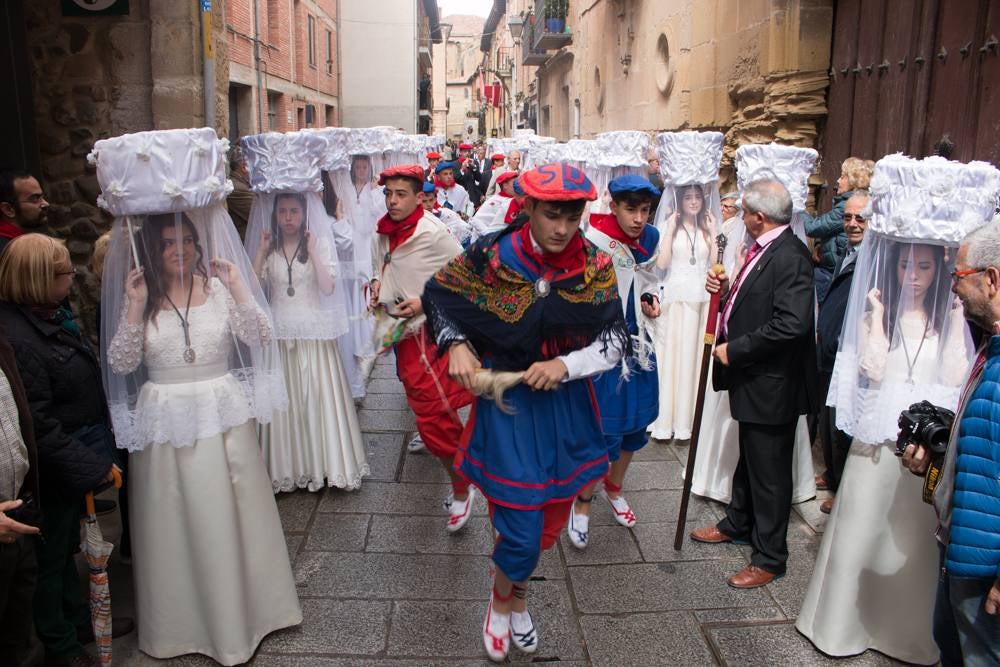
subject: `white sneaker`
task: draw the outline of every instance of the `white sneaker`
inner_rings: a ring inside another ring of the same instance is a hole
[[[527,610],[524,612],[511,612],[510,631],[511,640],[518,649],[525,653],[535,653],[538,647],[538,640],[536,630],[529,612]]]
[[[577,514],[575,510],[576,503],[574,499],[571,509],[571,513],[567,525],[567,534],[572,545],[576,548],[582,550],[587,547],[589,536],[589,515]]]
[[[410,453],[416,453],[425,450],[425,444],[420,434],[416,433],[412,439],[408,442],[407,447],[407,451]]]
[[[454,496],[453,491],[449,491],[448,495],[443,502],[443,506],[446,511],[450,513],[452,506],[454,502]]]
[[[601,489],[600,493],[603,498],[608,501],[612,508],[615,521],[621,525],[631,529],[636,523],[636,518],[629,504],[622,494],[615,498],[611,498],[607,493],[605,489]]]
[[[491,592],[490,600],[484,622],[482,634],[485,648],[489,658],[495,662],[502,662],[507,656],[511,639],[510,626],[511,615],[495,613],[492,607],[493,596]]]
[[[474,500],[476,496],[476,492],[475,487],[469,486],[468,497],[463,501],[453,499],[449,508],[449,517],[447,525],[447,530],[452,533],[456,532],[465,526],[471,516]]]

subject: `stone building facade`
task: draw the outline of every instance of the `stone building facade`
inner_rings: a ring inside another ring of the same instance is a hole
[[[814,147],[825,115],[834,3],[829,0],[567,0],[564,34],[549,36],[544,14],[550,4],[542,0],[506,0],[507,12],[492,48],[500,48],[513,42],[503,28],[515,14],[526,21],[518,60],[522,63],[513,84],[521,124],[562,140],[591,137],[600,132],[617,129],[663,130],[714,129],[726,132],[727,150],[723,171],[727,171],[737,144],[772,141]]]
[[[232,142],[245,135],[269,131],[285,132],[308,127],[339,126],[340,39],[337,15],[338,0],[226,0],[226,33],[229,50],[229,79],[228,90],[229,118],[228,135]]]

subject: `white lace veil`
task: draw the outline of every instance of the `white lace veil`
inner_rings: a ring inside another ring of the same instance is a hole
[[[348,319],[345,297],[346,285],[337,285],[341,273],[333,233],[334,224],[324,208],[319,163],[324,153],[325,141],[317,132],[294,132],[289,134],[270,133],[245,137],[242,141],[251,187],[255,193],[246,236],[246,250],[272,308],[276,337],[280,339],[335,339],[348,330]],[[298,243],[295,251],[287,257],[279,212],[299,211],[301,226],[293,233]],[[295,274],[308,276],[309,283],[301,285]]]
[[[610,195],[607,187],[611,181],[619,176],[632,175],[648,178],[646,155],[649,149],[649,136],[643,131],[611,131],[598,134],[593,141],[588,142],[589,148],[583,169],[595,186],[599,197],[589,207],[590,213],[610,213]]]
[[[658,133],[654,141],[660,164],[660,174],[664,184],[663,194],[656,210],[654,223],[661,234],[656,268],[662,282],[670,284],[661,296],[664,302],[705,302],[710,297],[704,287],[704,276],[717,259],[715,251],[718,236],[722,233],[720,204],[718,189],[718,174],[723,148],[723,134],[716,132],[683,131]],[[701,200],[695,216],[698,236],[691,234],[679,224],[684,208],[685,198]],[[735,261],[735,250],[731,249],[727,239],[723,263],[728,272]],[[688,241],[689,249],[674,257],[674,239],[679,236]],[[647,162],[643,153],[643,166]]]
[[[192,445],[198,439],[215,436],[250,420],[269,422],[273,411],[288,404],[282,374],[277,367],[269,308],[224,205],[232,186],[224,177],[228,141],[217,139],[214,130],[205,128],[146,132],[97,141],[90,156],[103,192],[99,203],[115,217],[102,280],[102,335],[103,377],[118,447],[136,452],[151,444],[167,443],[179,447]],[[131,304],[126,292],[129,274],[137,265],[143,270],[136,283],[147,285],[147,305]],[[166,288],[174,278],[191,299],[168,299]]]
[[[785,186],[791,196],[793,207],[792,230],[803,243],[808,243],[802,218],[809,192],[808,182],[818,156],[814,149],[788,146],[771,143],[743,145],[737,148],[734,165],[736,169],[738,190],[742,192],[749,183],[764,179],[777,180]]]
[[[954,411],[974,352],[961,307],[950,290],[957,247],[965,235],[990,221],[1000,192],[1000,171],[984,163],[963,164],[938,158],[917,160],[894,154],[877,162],[871,185],[872,200],[867,232],[859,250],[827,404],[837,407],[837,426],[861,441],[873,445],[896,439],[900,412],[922,399]]]

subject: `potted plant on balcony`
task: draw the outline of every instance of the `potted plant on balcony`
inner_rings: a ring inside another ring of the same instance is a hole
[[[546,32],[558,34],[565,32],[566,16],[568,9],[568,0],[546,0],[545,4]]]

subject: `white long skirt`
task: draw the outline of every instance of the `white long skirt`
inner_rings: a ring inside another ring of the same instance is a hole
[[[335,340],[277,340],[277,347],[289,397],[288,410],[273,413],[272,424],[261,425],[261,447],[275,493],[304,488],[315,491],[327,486],[350,489],[359,489],[363,477],[370,473],[365,446],[344,365]]]
[[[654,321],[651,332],[656,356],[659,385],[659,411],[656,419],[647,429],[654,438],[661,440],[686,440],[691,438],[695,399],[697,393],[700,365],[704,342],[703,337],[709,302],[674,302],[665,304],[661,316]]]
[[[731,417],[728,391],[716,392],[709,388],[706,395],[697,455],[692,482],[692,493],[726,503],[730,501],[734,475],[739,459],[738,422]],[[793,458],[793,482],[792,499],[793,505],[808,500],[816,495],[815,479],[808,425],[805,416],[799,418],[796,430]]]
[[[921,501],[922,479],[906,471],[891,450],[895,443],[873,446],[855,440],[851,446],[842,478],[822,540],[814,571],[795,627],[821,651],[831,656],[849,656],[873,649],[902,661],[929,665],[938,662],[939,652],[932,635],[939,551],[933,534],[936,524],[934,509]]]
[[[346,279],[342,282],[346,290],[346,304],[349,320],[349,330],[337,339],[337,343],[352,397],[356,399],[364,398],[366,394],[366,379],[362,360],[372,354],[372,334],[374,327],[373,319],[368,312],[368,304],[365,297],[364,282],[354,279]]]
[[[168,444],[152,445],[130,456],[130,523],[132,536],[139,649],[155,658],[168,658],[190,653],[202,653],[227,666],[249,661],[262,639],[273,631],[301,623],[302,617],[278,512],[258,446],[254,423],[248,422],[225,433],[196,441],[193,446],[176,448]]]

